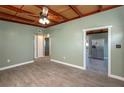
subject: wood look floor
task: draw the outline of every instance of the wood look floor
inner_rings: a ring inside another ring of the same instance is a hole
[[[108,71],[108,60],[106,59],[102,60],[90,58],[87,58],[87,63],[86,64],[87,70],[96,72],[97,73],[98,73],[106,75],[109,73],[107,73]]]
[[[42,58],[38,59],[33,63],[18,67],[6,70],[0,72],[0,86],[3,87],[15,87],[13,86],[20,87],[80,87],[97,87],[113,87],[118,86],[116,87],[123,86],[124,86],[124,82],[120,81],[115,79],[109,78],[108,77],[101,74],[96,73],[87,71],[85,71],[71,67],[56,63],[52,62],[49,61],[49,58]]]

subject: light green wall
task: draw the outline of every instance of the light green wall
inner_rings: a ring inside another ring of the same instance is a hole
[[[46,33],[50,33],[51,37],[51,58],[54,59],[66,62],[72,64],[83,66],[83,29],[87,28],[91,28],[103,26],[112,25],[112,35],[111,40],[112,38],[111,44],[112,44],[111,48],[112,52],[111,59],[112,65],[111,63],[112,70],[112,74],[124,77],[124,6],[121,7],[103,12],[89,16],[75,20],[65,23],[55,26],[51,27],[46,30]],[[120,43],[122,44],[122,48],[120,49],[116,49],[115,46],[116,43],[120,44]],[[65,55],[66,59],[64,60],[63,58]]]
[[[34,34],[38,32],[41,28],[37,27],[31,26],[15,23],[3,21],[0,21],[0,68],[3,67],[5,67],[11,65],[18,64],[24,62],[30,61],[33,60],[34,56]],[[9,64],[7,61],[7,59],[10,59],[11,61]]]
[[[46,33],[50,33],[51,37],[51,58],[54,59],[81,66],[83,66],[83,29],[88,28],[97,27],[101,26],[112,25],[112,35],[111,39],[112,39],[111,45],[112,43],[111,49],[112,53],[111,57],[112,65],[111,63],[112,70],[112,74],[124,77],[124,6],[118,8],[100,13],[89,16],[75,20],[65,23],[55,26],[46,29]],[[41,28],[25,25],[14,23],[2,21],[0,21],[0,68],[3,67],[28,61],[33,60],[34,54],[33,42],[33,38],[34,34],[38,32]],[[122,43],[122,48],[120,49],[116,49],[115,46],[116,42],[118,44]],[[9,59],[12,61],[9,63],[7,63],[7,59]],[[63,57],[66,57],[66,59],[63,59]]]

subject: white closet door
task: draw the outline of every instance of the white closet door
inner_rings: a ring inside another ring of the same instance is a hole
[[[34,49],[35,47],[34,51],[35,49],[35,55],[34,53],[35,57],[36,58],[45,56],[44,55],[44,40],[43,35],[35,35],[35,41],[34,45],[35,43]]]
[[[38,57],[43,57],[43,42],[44,40],[43,35],[38,35]]]

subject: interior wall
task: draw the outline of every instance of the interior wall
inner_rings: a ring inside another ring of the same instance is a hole
[[[26,25],[15,23],[4,21],[0,21],[0,68],[3,67],[4,67],[16,64],[22,63],[33,60],[34,56],[34,35],[39,32],[42,28],[33,26]],[[10,62],[7,61],[9,60]]]
[[[51,42],[51,58],[54,59],[68,63],[73,64],[80,66],[83,66],[83,29],[90,28],[105,26],[112,25],[112,29],[111,34],[112,35],[111,40],[111,63],[111,70],[113,75],[116,75],[124,77],[124,6],[122,6],[120,7],[99,13],[89,16],[75,20],[61,24],[60,24],[56,26],[50,27],[47,30],[46,28],[46,33],[48,33],[50,34]],[[115,46],[116,44],[120,44],[122,45],[121,48],[116,48]]]

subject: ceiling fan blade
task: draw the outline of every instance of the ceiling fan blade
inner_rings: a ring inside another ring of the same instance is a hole
[[[48,12],[48,8],[47,7],[43,7],[43,11],[42,14],[43,16],[47,16]]]

